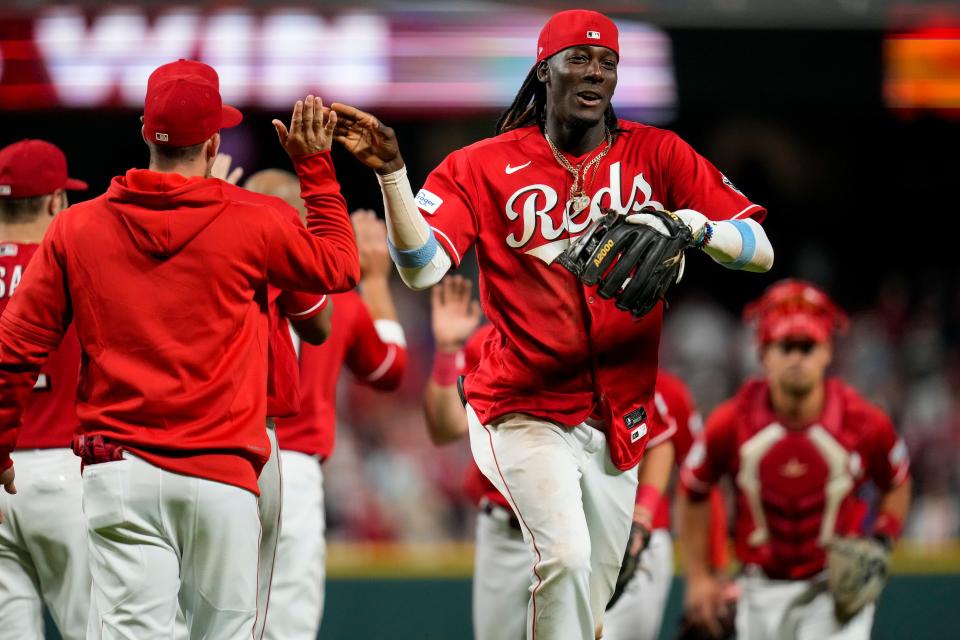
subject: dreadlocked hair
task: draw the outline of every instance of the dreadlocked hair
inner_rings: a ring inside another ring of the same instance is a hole
[[[540,65],[534,65],[526,77],[511,105],[501,114],[497,122],[496,129],[497,135],[516,129],[536,124],[542,131],[544,126],[546,105],[546,85],[537,78],[537,70]],[[609,132],[614,133],[618,131],[617,118],[611,104],[607,106],[604,116],[605,123]]]

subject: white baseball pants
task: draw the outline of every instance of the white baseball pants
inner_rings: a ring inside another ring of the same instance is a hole
[[[123,460],[89,465],[83,471],[83,504],[88,523],[90,560],[93,587],[87,638],[111,640],[167,640],[174,636],[174,624],[179,602],[192,640],[233,640],[251,637],[256,616],[258,561],[260,530],[256,495],[239,487],[164,471],[127,452]]]
[[[507,498],[520,521],[524,537],[537,559],[529,572],[531,579],[527,621],[527,640],[592,640],[603,619],[605,606],[612,593],[628,539],[637,487],[637,468],[622,472],[611,463],[604,434],[585,424],[567,429],[535,417],[511,413],[486,426],[481,424],[472,408],[467,408],[472,454],[481,471]]]
[[[788,608],[793,600],[808,589],[813,580],[772,580],[748,568],[747,574],[739,580],[744,591],[737,604],[736,627],[738,640],[783,640],[779,634],[780,625]],[[876,605],[869,605],[847,624],[842,626],[837,623],[833,611],[833,602],[829,593],[822,593],[808,604],[797,610],[799,621],[795,636],[789,640],[869,640]]]
[[[321,466],[317,457],[294,451],[280,450],[280,457],[283,470],[284,488],[282,496],[281,525],[270,599],[270,612],[264,637],[268,640],[316,640],[323,611],[326,550],[322,476]]]
[[[658,639],[674,573],[673,558],[673,544],[670,532],[665,529],[659,529],[652,532],[649,545],[642,553],[637,571],[625,587],[622,595],[615,605],[606,612],[604,619],[603,640],[654,640]]]
[[[257,596],[257,611],[253,639],[258,640],[264,638],[268,611],[271,604],[271,587],[275,569],[278,541],[280,534],[283,488],[280,457],[276,434],[272,421],[268,419],[267,435],[270,442],[271,454],[258,479],[260,495],[258,499],[258,511],[261,528]]]
[[[15,451],[12,455],[17,475],[17,495],[9,495],[0,489],[0,509],[5,519],[0,529],[0,640],[44,640],[42,610],[46,604],[64,640],[77,640],[84,637],[90,605],[90,574],[88,564],[86,522],[83,512],[80,461],[69,448]]]
[[[514,517],[510,511],[494,506],[493,515],[480,511],[477,515],[474,571],[472,590],[474,640],[524,640],[526,636],[527,608],[530,597],[530,572],[536,559],[521,532],[509,523]]]

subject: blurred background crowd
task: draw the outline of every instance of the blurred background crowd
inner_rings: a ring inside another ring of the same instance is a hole
[[[834,370],[892,414],[912,454],[916,496],[906,536],[933,549],[960,537],[960,260],[957,253],[957,150],[960,142],[960,12],[955,3],[831,0],[767,2],[748,0],[585,2],[612,15],[621,24],[623,57],[614,105],[621,116],[673,129],[713,162],[751,199],[768,207],[767,230],[778,256],[772,273],[735,278],[695,258],[670,302],[661,357],[664,365],[687,380],[705,415],[757,369],[751,333],[739,320],[742,307],[776,279],[798,275],[822,285],[851,315],[850,329],[837,343]],[[123,3],[7,0],[0,9],[0,144],[24,137],[46,137],[66,150],[73,172],[92,186],[87,198],[103,191],[111,177],[147,161],[137,118],[149,69],[178,57],[198,57],[219,69],[226,101],[244,108],[245,124],[224,134],[223,146],[247,172],[287,164],[269,123],[308,91],[372,111],[398,129],[414,185],[450,151],[491,134],[497,113],[510,102],[533,59],[536,33],[546,17],[570,2],[484,2],[411,3],[356,1],[348,7],[300,2]],[[395,277],[393,291],[410,346],[409,373],[398,392],[381,396],[342,379],[338,448],[326,467],[329,536],[334,540],[440,541],[471,538],[472,509],[462,495],[461,481],[470,453],[465,443],[438,450],[427,439],[420,401],[432,358],[428,295],[406,291]],[[339,151],[334,157],[349,205],[383,210],[374,177]],[[470,259],[460,271],[476,279]]]

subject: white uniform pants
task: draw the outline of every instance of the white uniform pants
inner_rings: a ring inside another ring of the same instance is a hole
[[[622,472],[611,463],[605,436],[585,423],[568,430],[546,421],[521,414],[509,414],[489,425],[481,425],[471,407],[467,407],[472,453],[480,470],[507,498],[521,523],[524,538],[537,558],[529,573],[531,580],[527,622],[528,640],[592,640],[603,618],[604,608],[612,593],[628,539],[637,485],[637,469]]]
[[[268,421],[267,433],[271,448],[271,454],[258,479],[260,495],[258,499],[258,510],[261,527],[257,598],[257,611],[253,639],[258,640],[264,637],[264,631],[267,618],[268,607],[271,603],[271,587],[274,574],[281,521],[283,488],[280,457],[276,434],[271,421]]]
[[[660,629],[673,577],[673,545],[670,533],[663,528],[652,532],[649,545],[642,553],[637,571],[625,587],[622,595],[613,607],[605,613],[603,640],[655,640],[659,637]]]
[[[231,485],[165,471],[127,452],[123,460],[88,465],[83,472],[83,503],[88,522],[90,561],[93,583],[88,639],[167,640],[174,635],[174,623],[179,601],[192,640],[233,640],[251,637],[256,616],[258,558],[260,530],[255,494]]]
[[[42,609],[46,604],[64,640],[76,640],[84,637],[90,601],[90,576],[88,564],[86,523],[82,507],[82,493],[79,458],[68,448],[16,451],[12,455],[17,475],[18,494],[10,495],[0,489],[0,508],[5,520],[0,526],[0,640],[42,640],[44,636]]]
[[[739,580],[744,591],[737,605],[736,627],[738,640],[780,640],[778,632],[785,613],[793,600],[807,590],[813,580],[773,580],[748,569],[748,574]],[[869,605],[847,624],[840,627],[834,616],[832,597],[827,593],[823,593],[798,610],[799,623],[795,637],[789,640],[869,640],[876,605]]]
[[[317,457],[294,451],[280,450],[280,457],[283,470],[284,488],[282,496],[281,525],[270,599],[270,612],[264,637],[268,640],[317,640],[323,608],[325,569],[325,528],[321,466]]]
[[[530,571],[536,559],[521,532],[509,523],[516,518],[509,510],[494,505],[492,515],[481,511],[477,514],[475,556],[472,595],[474,640],[523,640],[526,636],[527,606],[530,599]]]

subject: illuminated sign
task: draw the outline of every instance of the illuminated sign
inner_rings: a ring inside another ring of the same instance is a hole
[[[138,8],[112,8],[92,15],[68,6],[43,12],[23,21],[21,32],[27,35],[14,42],[9,28],[0,33],[0,108],[141,106],[148,76],[153,68],[180,57],[203,60],[219,70],[225,100],[244,107],[287,108],[293,100],[311,91],[330,101],[352,102],[371,108],[436,110],[441,109],[500,109],[510,103],[533,62],[537,33],[549,15],[525,12],[504,14],[449,12],[345,12],[331,16],[307,9],[277,9],[264,13],[239,8],[208,12],[182,7],[151,15]],[[615,104],[620,111],[644,114],[654,120],[669,117],[675,105],[676,93],[669,38],[661,31],[637,22],[621,22],[621,59]]]

